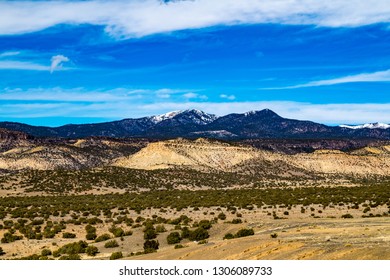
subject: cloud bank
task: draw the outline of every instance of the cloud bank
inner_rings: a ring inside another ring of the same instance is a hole
[[[358,124],[372,122],[390,123],[390,103],[366,103],[318,104],[288,101],[256,101],[252,102],[236,101],[221,102],[207,101],[198,96],[196,100],[190,100],[184,96],[186,93],[176,95],[175,99],[167,99],[163,102],[156,100],[156,94],[160,92],[178,92],[178,89],[160,89],[156,90],[146,89],[129,89],[121,88],[109,90],[98,90],[90,91],[82,88],[64,89],[59,88],[45,89],[6,89],[0,92],[0,101],[1,105],[0,120],[16,120],[21,117],[26,118],[55,117],[90,118],[104,118],[112,120],[127,118],[133,118],[165,113],[170,111],[190,109],[194,108],[218,115],[225,115],[231,113],[242,113],[253,110],[271,109],[283,117],[304,120],[309,120],[326,124]]]
[[[343,77],[332,79],[327,79],[323,80],[313,81],[307,83],[284,87],[264,88],[265,89],[292,89],[309,87],[326,86],[340,84],[348,83],[365,82],[390,82],[390,68],[389,70],[381,71],[370,73],[364,73],[355,75],[351,75]]]
[[[329,1],[307,0],[216,0],[173,1],[169,2],[154,0],[134,0],[130,1],[118,0],[109,1],[98,0],[94,1],[0,1],[0,35],[17,34],[37,31],[60,24],[89,24],[106,26],[105,31],[115,37],[140,37],[153,34],[221,25],[252,24],[261,23],[296,24],[336,27],[353,27],[378,23],[388,23],[390,19],[390,6],[388,0],[365,1],[357,0],[339,0]]]

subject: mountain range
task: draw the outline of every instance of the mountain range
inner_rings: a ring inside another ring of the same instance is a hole
[[[269,109],[258,111],[252,111],[241,114],[230,114],[218,117],[195,109],[181,111],[176,111],[160,115],[101,123],[83,124],[72,124],[56,127],[35,126],[13,122],[0,122],[0,128],[22,132],[35,137],[66,138],[80,138],[96,136],[105,137],[131,137],[164,139],[180,137],[189,138],[205,137],[230,140],[231,139],[288,138],[300,139],[361,138],[390,139],[390,125],[377,123],[354,126],[349,125],[329,126],[313,122],[284,118]]]

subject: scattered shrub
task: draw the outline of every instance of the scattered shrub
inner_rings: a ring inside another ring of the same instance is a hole
[[[52,255],[52,251],[48,249],[43,249],[41,252],[41,256],[47,256]]]
[[[107,242],[106,242],[104,246],[106,248],[110,248],[119,247],[119,245],[116,240],[111,240]]]
[[[181,237],[182,239],[189,238],[190,232],[189,228],[187,227],[182,227],[181,230]]]
[[[78,241],[80,242],[77,242],[66,244],[63,246],[58,250],[60,254],[66,254],[70,255],[74,254],[85,253],[85,250],[88,246],[87,242],[83,241]]]
[[[198,227],[202,228],[206,230],[211,228],[212,226],[211,222],[208,220],[201,220],[200,222],[199,220]]]
[[[226,233],[228,234],[224,234],[226,235],[222,238],[225,239],[233,239],[234,237],[235,236],[231,233]]]
[[[343,215],[342,214],[341,218],[348,219],[352,218],[354,217],[350,214],[348,213]]]
[[[90,245],[86,248],[86,250],[85,251],[87,255],[92,256],[94,256],[98,254],[99,252],[98,248],[94,246]]]
[[[62,236],[64,238],[68,238],[66,239],[70,238],[69,239],[77,237],[76,236],[76,234],[67,232],[63,233]]]
[[[109,232],[110,232],[116,237],[121,237],[125,235],[125,233],[123,229],[119,227],[113,226],[110,229],[109,227]]]
[[[113,252],[110,257],[110,260],[114,260],[118,259],[123,258],[123,256],[122,252]]]
[[[174,232],[170,233],[167,237],[167,243],[169,244],[173,244],[180,243],[181,239],[182,239],[179,232]]]
[[[157,225],[156,228],[156,232],[158,233],[162,233],[167,231],[165,227],[163,226],[165,225]]]
[[[76,254],[68,254],[70,255],[65,255],[60,257],[59,260],[81,260],[81,259],[80,255]]]
[[[222,212],[220,213],[219,213],[217,217],[219,218],[217,219],[224,220],[226,219],[226,215]]]
[[[234,224],[238,224],[242,223],[242,220],[240,219],[232,219],[231,223]]]
[[[235,234],[235,238],[239,238],[247,236],[254,235],[254,230],[252,229],[241,229]]]
[[[100,242],[105,241],[111,239],[111,236],[108,234],[104,234],[102,235],[101,235],[95,239],[95,242]]]
[[[189,235],[189,240],[194,241],[198,241],[206,239],[209,237],[209,234],[207,230],[202,227],[200,227],[196,229],[195,230],[190,232]]]
[[[159,247],[159,242],[155,240],[146,240],[143,245],[144,251],[146,253],[151,253],[157,251]]]
[[[149,228],[145,230],[144,235],[144,239],[147,240],[153,239],[157,237],[157,235],[156,231],[152,228]]]

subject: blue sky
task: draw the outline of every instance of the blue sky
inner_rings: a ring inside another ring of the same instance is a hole
[[[184,109],[195,108],[219,115],[269,108],[285,117],[311,120],[332,125],[344,123],[355,124],[375,121],[390,123],[390,8],[386,0],[377,0],[376,6],[361,0],[319,2],[314,0],[290,1],[253,0],[175,1],[165,3],[155,0],[133,1],[0,1],[0,121],[15,121],[38,125],[56,126],[71,123],[97,122],[139,117]]]

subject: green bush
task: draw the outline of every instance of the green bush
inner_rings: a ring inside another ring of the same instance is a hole
[[[159,247],[159,242],[155,240],[146,240],[143,245],[144,251],[146,253],[151,253],[157,251]]]
[[[342,214],[341,218],[348,219],[352,218],[354,217],[350,214],[348,213],[343,215]]]
[[[157,237],[157,235],[156,231],[152,228],[149,228],[145,230],[144,235],[144,239],[147,240],[153,239]]]
[[[219,213],[217,217],[219,218],[217,219],[224,220],[226,219],[226,215],[222,212],[220,213]]]
[[[53,250],[52,256],[53,254],[53,257],[57,258],[61,256],[61,252],[58,250],[54,251]]]
[[[111,240],[107,242],[106,242],[104,246],[106,248],[110,248],[119,247],[119,245],[116,240]]]
[[[182,227],[181,230],[181,237],[182,239],[189,238],[190,232],[189,228],[187,227]]]
[[[198,223],[198,227],[205,229],[206,229],[206,230],[211,228],[212,226],[211,222],[208,220],[202,220]]]
[[[6,254],[3,250],[1,246],[0,249],[0,256]]]
[[[80,255],[76,254],[68,254],[70,255],[65,255],[60,257],[59,260],[81,260],[81,259]]]
[[[235,234],[235,238],[239,238],[247,236],[254,235],[254,230],[252,229],[241,229]]]
[[[96,233],[96,228],[89,224],[85,227],[86,233],[87,231],[86,238],[88,240],[95,240],[97,236]]]
[[[95,242],[100,242],[105,241],[111,239],[111,236],[108,234],[104,234],[102,235],[101,235],[95,239]]]
[[[7,233],[4,233],[2,240],[1,238],[1,243],[11,243],[17,240],[20,240],[24,237],[20,236],[14,235],[10,232],[5,232]]]
[[[238,218],[239,219],[232,219],[231,223],[234,224],[238,224],[242,223],[242,220]]]
[[[271,238],[277,238],[278,236],[278,234],[277,233],[273,233],[269,236],[271,236]]]
[[[116,237],[121,237],[125,235],[125,233],[123,229],[119,227],[113,226],[110,229],[109,227],[109,232],[110,232]]]
[[[88,244],[84,241],[81,241],[77,242],[66,244],[59,249],[59,253],[62,254],[67,254],[71,255],[74,254],[85,253],[85,249],[87,248]]]
[[[32,254],[34,255],[30,255],[25,257],[20,258],[20,260],[38,260],[42,257],[36,254]]]
[[[110,257],[110,260],[114,260],[118,259],[123,258],[123,256],[122,252],[113,252]]]
[[[71,239],[76,237],[76,234],[67,232],[64,232],[62,235],[63,238]]]
[[[226,233],[228,234],[224,234],[226,235],[222,238],[225,239],[233,239],[234,237],[235,236],[231,233]]]
[[[181,239],[182,239],[179,232],[174,232],[170,233],[167,237],[167,243],[169,244],[173,244],[180,243]]]
[[[181,244],[176,244],[174,247],[174,249],[178,249],[183,248],[185,247]]]
[[[200,227],[196,229],[195,230],[190,232],[189,236],[189,240],[194,241],[198,241],[206,239],[209,237],[209,234],[207,230],[201,227]]]
[[[94,256],[98,254],[99,252],[98,248],[94,246],[90,245],[86,248],[86,250],[85,251],[87,255],[92,256]]]
[[[162,233],[167,231],[165,227],[163,226],[165,225],[157,225],[156,228],[156,232],[158,233]]]
[[[41,256],[47,256],[52,255],[52,254],[51,250],[47,249],[43,249],[41,252]]]
[[[86,234],[86,239],[89,240],[95,240],[97,237],[96,233],[90,232]]]

